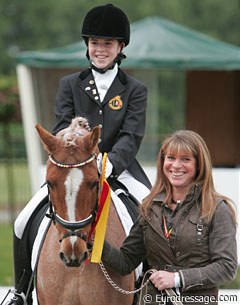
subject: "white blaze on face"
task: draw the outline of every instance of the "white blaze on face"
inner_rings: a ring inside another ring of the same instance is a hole
[[[66,201],[68,218],[70,222],[76,222],[75,210],[76,204],[76,200],[78,192],[83,181],[83,175],[82,170],[77,168],[74,168],[69,171],[68,177],[67,175],[66,179],[64,184],[66,192],[65,201]],[[71,240],[72,246],[77,239],[77,237],[75,236],[71,236]]]

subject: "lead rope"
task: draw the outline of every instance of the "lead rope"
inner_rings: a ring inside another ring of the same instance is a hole
[[[142,304],[142,300],[143,288],[145,288],[149,282],[151,280],[147,279],[146,281],[146,277],[156,271],[156,269],[150,269],[144,274],[141,287],[137,289],[129,291],[121,288],[113,281],[102,262],[100,262],[99,265],[105,277],[111,286],[119,292],[123,294],[128,295],[134,294],[140,291],[140,295],[139,300],[140,298],[139,305],[140,305]],[[183,303],[179,300],[179,296],[175,293],[173,289],[169,288],[163,290],[166,294],[172,303],[174,305],[183,305]],[[147,294],[147,289],[146,292]]]
[[[150,280],[148,278],[146,281],[146,277],[148,274],[152,274],[155,270],[154,269],[150,269],[145,273],[142,281],[143,283],[140,288],[133,290],[129,291],[121,288],[113,281],[106,269],[102,262],[100,262],[99,265],[105,277],[112,287],[118,291],[123,294],[130,295],[130,294],[134,294],[140,291],[147,285]]]

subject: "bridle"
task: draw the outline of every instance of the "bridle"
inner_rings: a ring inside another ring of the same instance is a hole
[[[97,154],[95,153],[93,154],[87,159],[86,160],[79,163],[65,163],[58,161],[51,155],[48,156],[49,160],[55,165],[62,168],[77,168],[85,166],[85,165],[90,163],[91,162],[95,159],[97,158]]]
[[[84,240],[84,241],[88,241],[88,239],[87,235],[82,233],[81,231],[82,229],[90,224],[93,224],[95,220],[98,208],[98,196],[97,197],[94,209],[93,210],[89,216],[82,220],[74,222],[71,222],[62,218],[62,217],[58,215],[54,209],[50,196],[50,191],[48,185],[49,206],[50,204],[49,212],[46,216],[52,220],[54,224],[58,223],[58,224],[69,232],[65,233],[59,241],[60,243],[64,239],[71,236],[75,236],[80,238]],[[88,164],[97,158],[96,152],[87,159],[86,160],[79,163],[63,163],[57,160],[51,155],[48,157],[52,164],[62,168],[79,168],[84,166]],[[97,195],[98,191],[99,187],[97,187]],[[90,244],[88,244],[88,247],[90,247]]]
[[[84,240],[85,241],[87,241],[87,235],[82,233],[81,230],[88,225],[94,223],[97,212],[98,206],[98,200],[96,200],[96,204],[94,209],[90,215],[86,218],[82,220],[74,222],[72,222],[65,220],[56,213],[53,207],[51,200],[49,200],[50,207],[49,210],[49,214],[45,215],[52,220],[54,224],[58,223],[61,227],[65,228],[68,232],[63,235],[59,242],[62,242],[62,240],[68,237],[72,236],[76,236]]]

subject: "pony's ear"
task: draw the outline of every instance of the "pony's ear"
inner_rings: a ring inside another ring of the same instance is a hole
[[[57,138],[45,129],[39,124],[38,123],[35,127],[37,130],[42,143],[43,143],[44,149],[50,154],[51,154],[56,150],[58,142]]]
[[[99,143],[100,133],[100,129],[97,125],[96,127],[94,127],[90,134],[85,136],[84,138],[85,140],[85,146],[87,150],[92,152],[98,144]]]

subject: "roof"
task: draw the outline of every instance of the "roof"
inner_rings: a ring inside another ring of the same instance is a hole
[[[217,40],[199,32],[190,29],[160,17],[148,17],[131,24],[131,40],[129,45],[124,49],[127,59],[123,61],[122,66],[127,68],[148,69],[155,69],[164,68],[181,70],[187,69],[235,70],[240,69],[240,47]],[[70,67],[84,67],[88,65],[86,57],[86,47],[84,41],[58,48],[40,51],[27,51],[19,53],[16,57],[16,62],[34,67]]]

